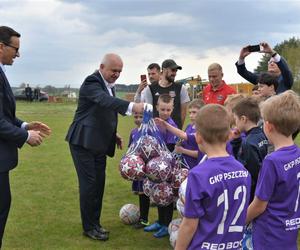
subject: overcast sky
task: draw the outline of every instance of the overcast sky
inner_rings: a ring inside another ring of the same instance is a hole
[[[86,76],[98,68],[103,55],[108,52],[119,53],[124,63],[123,71],[117,83],[128,84],[139,84],[139,76],[146,72],[146,67],[153,62],[161,64],[164,59],[171,58],[184,68],[178,72],[176,80],[198,75],[207,79],[207,66],[214,62],[220,63],[223,67],[225,81],[229,83],[235,83],[244,81],[236,72],[234,63],[238,58],[241,47],[250,44],[256,44],[262,41],[267,41],[272,46],[294,36],[300,38],[300,1],[258,0],[247,1],[209,0],[137,0],[133,1],[123,0],[80,0],[76,1],[42,0],[29,1],[25,0],[0,0],[0,9],[1,25],[11,26],[22,35],[21,39],[20,58],[16,59],[13,67],[7,66],[7,73],[12,86],[18,86],[23,82],[29,83],[33,86],[53,85],[60,88],[69,83],[72,87],[79,87]],[[259,53],[253,53],[246,60],[247,67],[251,70],[255,68],[260,57]]]

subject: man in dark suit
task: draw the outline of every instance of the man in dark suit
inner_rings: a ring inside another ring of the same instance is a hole
[[[115,54],[106,54],[100,65],[100,69],[87,77],[80,88],[78,106],[72,123],[70,126],[66,139],[69,143],[71,153],[78,176],[80,197],[80,207],[82,224],[85,236],[89,237],[96,240],[108,240],[108,231],[101,226],[100,220],[105,182],[106,156],[114,157],[115,145],[122,148],[122,140],[117,133],[117,117],[118,113],[122,115],[130,114],[133,112],[142,112],[144,107],[144,103],[132,103],[115,97],[115,91],[114,84],[122,71],[123,65],[121,58]]]
[[[271,48],[268,43],[262,42],[259,46],[263,49],[259,52],[269,54],[271,58],[268,63],[268,72],[272,75],[278,77],[278,87],[276,91],[277,94],[281,93],[287,90],[292,88],[293,82],[293,78],[291,70],[289,68],[287,63],[284,58]],[[247,70],[245,63],[245,58],[251,53],[248,46],[241,48],[239,59],[236,63],[237,70],[238,74],[251,83],[257,85],[258,83],[259,75],[251,72]]]
[[[9,83],[6,77],[4,65],[12,65],[15,58],[20,56],[19,52],[20,42],[20,34],[8,27],[4,26],[0,26],[0,249],[2,244],[2,240],[6,223],[10,208],[11,198],[9,179],[9,171],[17,166],[18,160],[18,148],[21,148],[25,142],[32,146],[39,146],[42,142],[42,138],[50,134],[51,130],[48,126],[40,122],[36,122],[26,123],[16,117],[15,112],[16,106],[14,97]]]

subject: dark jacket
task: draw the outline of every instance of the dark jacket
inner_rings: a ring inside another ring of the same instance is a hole
[[[15,115],[16,109],[15,99],[8,81],[4,73],[0,67],[0,172],[6,172],[12,169],[17,166],[18,162],[18,148],[21,148],[26,141],[28,136],[28,132],[24,129],[21,128],[23,121],[19,120]]]
[[[293,77],[291,72],[284,58],[283,59],[282,55],[280,61],[276,63],[278,66],[281,72],[281,74],[278,79],[278,87],[276,91],[277,94],[281,93],[291,88],[293,84]],[[251,83],[256,85],[258,82],[259,74],[256,74],[251,72],[246,69],[245,63],[240,65],[239,66],[237,61],[235,65],[236,65],[238,74]]]
[[[118,112],[124,116],[128,108],[129,102],[122,100],[110,95],[99,72],[98,71],[87,77],[80,88],[78,106],[72,123],[67,134],[66,139],[70,144],[79,145],[87,149],[90,149],[97,152],[97,153],[107,155],[113,157],[115,150],[117,124],[118,120],[117,116]]]
[[[246,169],[248,170],[251,175],[251,196],[250,201],[252,201],[254,197],[256,184],[257,182],[259,172],[262,165],[262,162],[268,152],[268,141],[263,131],[260,127],[255,127],[246,132],[246,137],[242,139],[241,137],[233,140],[231,142],[234,157],[243,164]]]

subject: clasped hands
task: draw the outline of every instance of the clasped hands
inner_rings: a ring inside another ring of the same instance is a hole
[[[28,123],[25,127],[29,134],[29,138],[27,141],[27,143],[31,146],[37,146],[41,144],[44,138],[45,138],[51,134],[51,129],[45,124],[41,122],[37,121],[33,121],[33,122]]]

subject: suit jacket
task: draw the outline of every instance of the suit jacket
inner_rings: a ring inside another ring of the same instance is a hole
[[[78,106],[72,124],[71,124],[67,134],[66,139],[70,144],[79,145],[83,147],[98,152],[96,153],[107,155],[112,157],[115,151],[116,137],[117,123],[118,121],[117,116],[118,112],[124,116],[128,108],[129,102],[122,100],[110,95],[99,72],[98,71],[87,77],[80,88]]]
[[[18,148],[21,148],[26,141],[28,136],[28,132],[24,129],[21,128],[23,121],[19,120],[15,115],[16,108],[14,96],[8,81],[4,73],[0,67],[0,172],[6,172],[12,169],[17,166],[18,160]]]
[[[293,77],[291,72],[284,58],[281,55],[281,58],[279,62],[277,62],[277,64],[281,72],[281,74],[278,79],[278,87],[276,91],[277,94],[281,93],[291,88],[293,84]],[[245,63],[240,65],[239,66],[237,61],[235,65],[236,65],[238,74],[248,81],[253,84],[258,84],[258,80],[259,74],[256,74],[251,72],[246,69]]]

